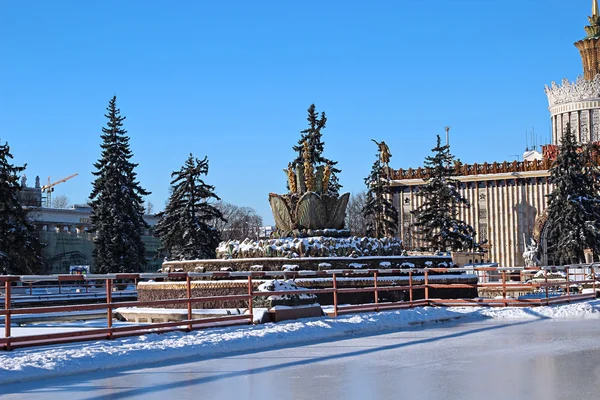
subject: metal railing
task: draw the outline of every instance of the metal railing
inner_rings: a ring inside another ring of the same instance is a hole
[[[596,298],[596,264],[587,265],[560,267],[547,267],[533,271],[521,268],[449,268],[354,270],[226,272],[186,273],[124,274],[69,276],[0,276],[4,308],[0,313],[4,320],[4,338],[0,337],[0,345],[5,350],[24,347],[89,340],[107,339],[177,330],[189,331],[202,328],[238,324],[249,324],[253,322],[253,300],[258,297],[306,294],[331,294],[333,304],[327,310],[327,314],[333,317],[347,313],[409,308],[428,305],[439,306],[528,306],[545,305]],[[105,303],[95,304],[60,305],[22,308],[15,308],[13,291],[19,283],[41,282],[57,282],[57,290],[62,290],[64,282],[77,282],[87,288],[102,285],[106,299]],[[106,314],[106,327],[67,332],[18,336],[12,336],[11,321],[13,316],[29,314],[68,313],[79,311],[100,311]],[[149,280],[170,280],[179,281],[185,286],[185,297],[147,301],[113,301],[115,285]],[[167,306],[182,306],[188,311],[183,321],[132,324],[128,326],[113,326],[114,309],[120,307],[162,307]],[[193,281],[200,278],[224,279],[241,278],[247,279],[247,290],[242,294],[218,296],[193,297]],[[327,287],[290,291],[264,292],[255,290],[256,280],[274,279],[278,277],[286,279],[319,278],[320,285],[326,284]],[[247,304],[247,314],[207,318],[194,318],[193,312],[195,303],[241,301]],[[495,290],[501,295],[496,298],[455,298],[451,299],[431,298],[430,289],[458,289]],[[477,275],[496,273],[500,280],[492,281],[462,282],[458,279],[451,283],[443,282],[448,273],[453,274],[467,272]],[[371,301],[363,304],[339,304],[338,295],[372,293]],[[402,301],[382,301],[387,293],[400,291],[406,298]],[[511,297],[510,292],[525,291],[539,294],[539,298],[527,298]],[[572,293],[572,288],[588,285],[592,293]],[[362,278],[359,287],[347,287],[349,278]],[[554,271],[563,271],[565,280],[547,278]],[[543,279],[534,280],[526,278],[542,270]]]

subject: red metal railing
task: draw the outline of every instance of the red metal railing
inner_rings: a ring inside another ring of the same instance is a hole
[[[110,339],[142,334],[180,330],[188,331],[201,328],[228,325],[253,323],[253,299],[257,297],[291,295],[298,294],[298,291],[261,292],[254,290],[255,278],[263,279],[281,277],[285,279],[320,277],[329,287],[302,290],[301,294],[332,294],[333,306],[326,312],[333,317],[346,313],[400,309],[427,305],[442,306],[527,306],[544,305],[596,298],[596,265],[575,266],[544,268],[532,271],[521,268],[417,269],[303,271],[183,273],[90,275],[84,276],[0,276],[0,283],[3,287],[4,308],[0,313],[4,318],[4,337],[0,339],[0,345],[5,350],[22,347],[89,340]],[[61,293],[64,287],[60,283],[77,282],[87,288],[103,284],[106,302],[98,304],[59,305],[37,307],[15,308],[13,302],[20,297],[13,293],[19,282],[31,286],[34,281],[54,281],[59,283],[54,287]],[[63,332],[40,335],[12,336],[11,317],[17,315],[77,312],[75,311],[100,311],[106,314],[106,327],[72,332]],[[137,282],[149,279],[163,279],[177,280],[185,283],[185,297],[173,299],[113,302],[115,282]],[[113,309],[120,307],[154,307],[184,305],[187,311],[186,319],[181,321],[137,324],[129,326],[113,326]],[[247,277],[247,293],[238,295],[193,297],[192,285],[194,278],[232,278]],[[193,304],[224,301],[244,301],[247,305],[247,314],[195,319],[193,315]],[[430,289],[471,289],[501,293],[500,298],[444,299],[430,297]],[[338,294],[372,293],[372,302],[358,305],[339,305]],[[438,283],[445,275],[438,275],[465,271],[479,275],[478,282]],[[408,301],[381,301],[383,292],[391,292],[402,291],[408,297]],[[372,285],[357,287],[340,287],[340,283],[347,283],[348,278],[361,278],[366,285],[372,279]],[[509,292],[536,292],[540,298],[513,298]],[[578,285],[588,285],[592,293],[572,294],[571,289]],[[556,270],[564,271],[564,281],[559,279],[549,280],[547,276]],[[543,270],[544,279],[531,280],[532,274],[538,273]],[[424,298],[418,300],[415,291]]]

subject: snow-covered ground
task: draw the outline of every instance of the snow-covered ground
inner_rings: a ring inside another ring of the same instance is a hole
[[[0,386],[6,383],[68,375],[107,369],[149,365],[157,362],[191,357],[204,358],[218,357],[226,354],[251,351],[262,351],[285,346],[290,346],[349,337],[355,335],[370,335],[393,331],[416,325],[459,319],[469,322],[491,318],[496,319],[533,319],[562,318],[579,319],[600,318],[600,300],[548,307],[522,308],[480,308],[458,307],[447,308],[427,307],[387,312],[355,314],[334,318],[315,318],[282,323],[209,329],[187,333],[176,332],[164,334],[153,334],[110,341],[100,341],[16,350],[0,354]],[[49,326],[36,326],[28,329],[41,329],[52,330]],[[81,323],[80,329],[89,329],[89,325]],[[71,323],[70,327],[75,329],[77,324]]]

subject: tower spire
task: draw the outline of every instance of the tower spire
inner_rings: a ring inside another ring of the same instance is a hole
[[[588,17],[589,25],[584,27],[587,34],[585,38],[575,43],[575,46],[579,49],[582,59],[584,74],[584,78],[588,80],[593,80],[600,72],[600,14],[598,4],[598,0],[592,0],[592,15]]]

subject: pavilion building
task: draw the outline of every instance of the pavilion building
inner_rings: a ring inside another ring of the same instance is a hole
[[[522,161],[457,165],[459,176],[455,177],[459,182],[461,194],[469,201],[470,208],[461,211],[459,217],[473,227],[477,234],[477,241],[487,240],[488,253],[486,259],[507,267],[524,265],[523,253],[532,236],[541,241],[541,264],[549,263],[540,227],[547,207],[547,195],[553,191],[553,185],[548,182],[549,169],[556,156],[560,142],[569,123],[579,143],[600,142],[600,15],[597,0],[592,1],[592,16],[588,17],[590,25],[585,27],[587,37],[575,43],[581,54],[584,75],[573,82],[566,79],[559,85],[554,82],[546,88],[552,127],[552,144],[543,147],[543,152],[526,152]],[[411,212],[420,206],[421,198],[416,195],[429,173],[425,168],[392,170],[392,185],[394,189],[394,202],[399,214],[398,233],[408,248],[419,248],[425,245],[414,233],[414,218]]]

